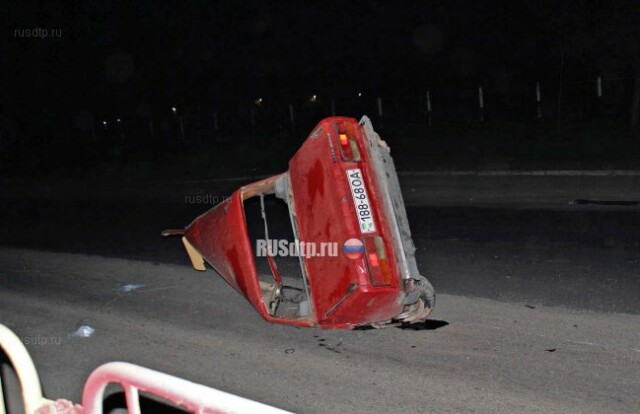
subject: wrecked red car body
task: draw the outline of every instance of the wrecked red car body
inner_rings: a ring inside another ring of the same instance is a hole
[[[393,323],[414,323],[424,321],[434,306],[435,296],[432,286],[418,271],[413,244],[398,180],[389,148],[373,129],[370,120],[365,116],[360,122],[353,118],[331,117],[320,122],[290,161],[287,172],[241,187],[226,200],[197,218],[182,231],[165,231],[164,235],[183,234],[183,242],[195,269],[204,271],[206,261],[237,291],[247,299],[267,321],[302,326],[319,326],[329,328],[379,327]],[[268,227],[265,199],[286,203],[290,229],[295,243],[283,242],[274,243],[276,229]],[[265,231],[253,240],[249,233],[246,207],[251,199],[260,201],[260,214]],[[296,271],[291,263],[291,258],[286,256],[295,256]]]

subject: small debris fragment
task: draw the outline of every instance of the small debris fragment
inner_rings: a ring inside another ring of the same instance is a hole
[[[84,326],[81,326],[74,332],[69,335],[71,337],[90,337],[95,331],[96,330],[92,327],[87,325],[82,325]]]
[[[534,309],[537,307],[530,305],[526,304],[525,306],[530,309]]]
[[[116,289],[118,290],[117,291],[126,293],[145,287],[145,285],[143,284],[125,284]]]
[[[291,348],[290,349],[286,349],[284,352],[286,353],[284,354],[291,354],[295,352],[295,349]]]
[[[551,352],[555,352],[556,350],[556,348],[550,348],[552,349],[547,349],[544,351]]]

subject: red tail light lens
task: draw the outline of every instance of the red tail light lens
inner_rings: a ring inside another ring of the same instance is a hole
[[[343,122],[337,124],[338,135],[340,143],[341,157],[343,161],[360,162],[361,158],[359,150],[352,132],[349,131]]]
[[[369,267],[369,273],[372,286],[377,287],[387,286],[391,285],[392,275],[383,240],[381,236],[375,236],[371,237],[366,237],[363,239]]]

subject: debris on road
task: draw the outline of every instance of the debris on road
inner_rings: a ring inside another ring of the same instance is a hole
[[[126,284],[117,288],[116,290],[120,292],[126,293],[145,287],[145,285],[143,284]]]
[[[81,325],[77,330],[70,334],[69,333],[69,337],[82,337],[84,338],[92,336],[95,332],[95,330],[93,327],[86,325]]]

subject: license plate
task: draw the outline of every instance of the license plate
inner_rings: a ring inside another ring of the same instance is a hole
[[[360,169],[348,169],[346,172],[350,187],[355,208],[356,215],[358,218],[360,229],[362,233],[371,233],[376,232],[376,229],[373,216],[363,179],[362,173]]]

